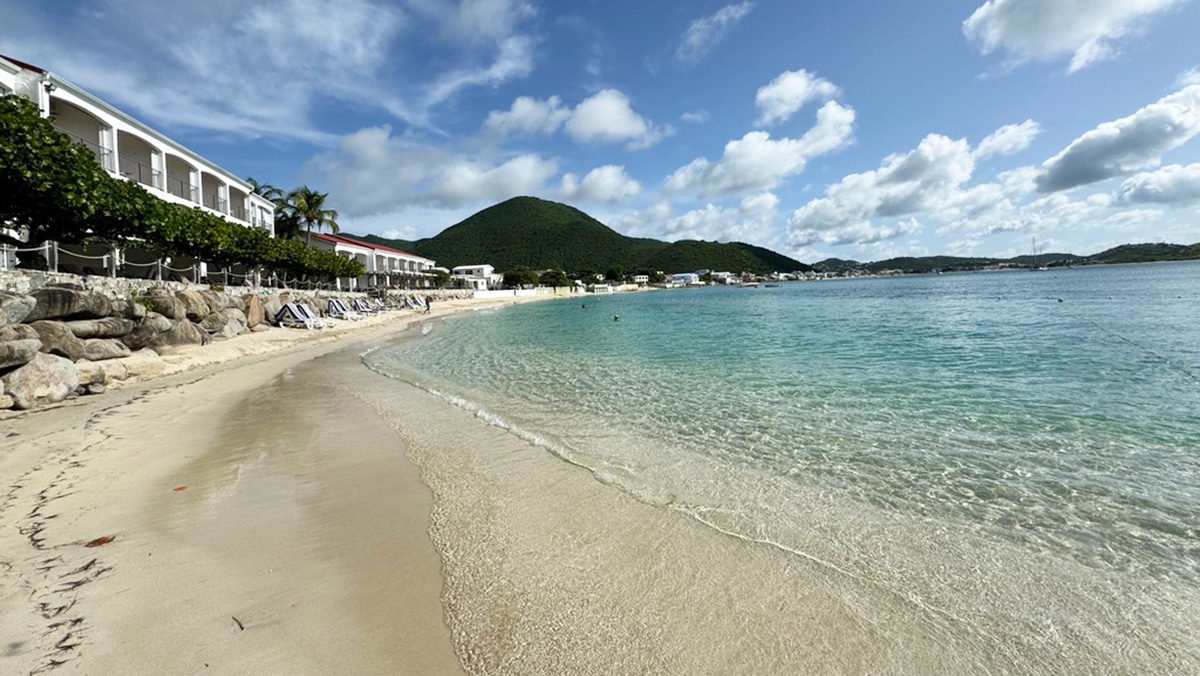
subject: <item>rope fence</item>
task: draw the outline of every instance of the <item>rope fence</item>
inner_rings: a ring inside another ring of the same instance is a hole
[[[361,278],[326,282],[290,277],[285,274],[273,273],[268,275],[263,271],[236,272],[226,268],[201,274],[204,270],[200,263],[178,268],[170,266],[170,259],[160,259],[144,263],[131,262],[117,249],[101,255],[91,255],[62,248],[55,242],[49,241],[39,246],[23,248],[8,244],[0,244],[0,271],[19,269],[42,269],[50,272],[138,279],[155,279],[160,281],[173,274],[195,283],[250,285],[313,291],[362,291],[382,293],[426,292],[434,290],[426,287],[390,286],[391,281],[398,280],[409,282],[420,280],[422,276],[409,273],[366,273],[370,283],[359,283]],[[43,260],[30,265],[19,254],[36,254]],[[100,261],[99,270],[86,263]],[[383,285],[378,283],[382,277]]]

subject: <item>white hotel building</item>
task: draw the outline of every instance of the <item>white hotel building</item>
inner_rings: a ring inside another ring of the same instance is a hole
[[[59,130],[93,151],[99,164],[113,176],[140,183],[152,194],[164,200],[189,207],[197,207],[242,225],[262,228],[273,234],[274,206],[272,202],[254,193],[249,183],[50,71],[0,54],[0,95],[17,94],[34,101]]]

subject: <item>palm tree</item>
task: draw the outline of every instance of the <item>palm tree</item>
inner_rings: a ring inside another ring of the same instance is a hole
[[[287,210],[296,223],[303,223],[306,231],[306,244],[311,244],[311,232],[314,226],[319,230],[323,227],[328,227],[332,234],[338,234],[339,228],[336,220],[338,216],[337,211],[323,208],[328,194],[316,192],[304,185],[287,194],[286,201],[288,205]]]
[[[252,177],[248,177],[246,180],[251,185],[253,193],[263,197],[278,205],[285,195],[282,189],[276,187],[268,183],[260,183]]]
[[[260,183],[252,177],[247,177],[247,182],[252,186],[252,192],[269,200],[275,205],[274,214],[274,237],[282,239],[296,239],[300,232],[300,225],[293,206],[289,200],[290,195],[283,190],[268,183]]]

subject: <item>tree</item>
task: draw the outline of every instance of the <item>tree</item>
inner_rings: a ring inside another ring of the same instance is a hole
[[[567,276],[563,270],[548,270],[541,275],[538,280],[540,285],[550,287],[564,287],[571,286],[571,281]]]
[[[306,186],[301,186],[288,194],[287,199],[289,210],[298,223],[303,223],[306,231],[306,244],[311,244],[311,231],[315,226],[318,231],[323,227],[328,227],[332,234],[338,234],[339,228],[336,221],[338,217],[337,211],[324,208],[327,193],[319,193]]]
[[[503,273],[503,288],[520,288],[526,286],[536,286],[538,283],[538,278],[535,272],[527,266],[515,266],[515,267]]]
[[[624,281],[625,275],[623,266],[614,266],[606,271],[605,278],[608,280],[620,283]]]

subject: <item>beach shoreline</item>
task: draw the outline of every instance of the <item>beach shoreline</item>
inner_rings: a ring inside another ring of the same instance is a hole
[[[0,672],[41,673],[61,667],[87,673],[288,673],[402,671],[449,673],[461,671],[443,615],[441,561],[428,533],[433,499],[395,432],[355,396],[424,397],[362,367],[360,353],[396,339],[414,326],[452,313],[539,298],[444,302],[429,314],[393,313],[320,331],[274,329],[167,356],[155,377],[126,382],[99,396],[74,398],[55,406],[5,416],[0,422],[0,474],[6,478],[0,516]]]

